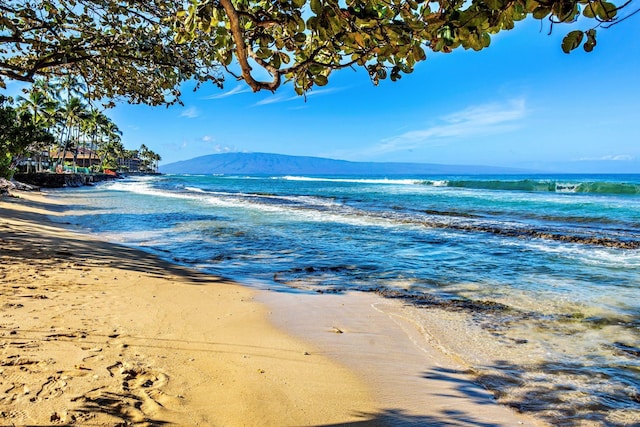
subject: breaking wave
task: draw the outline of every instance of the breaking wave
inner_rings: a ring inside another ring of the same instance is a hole
[[[534,180],[530,179],[516,180],[484,180],[474,179],[472,180],[430,180],[422,181],[421,184],[431,186],[440,186],[456,188],[510,191],[544,192],[563,193],[607,194],[615,195],[640,195],[640,184],[621,182],[581,182],[549,180]]]

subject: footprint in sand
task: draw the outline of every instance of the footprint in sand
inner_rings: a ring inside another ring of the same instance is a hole
[[[64,375],[57,375],[53,376],[49,376],[46,381],[35,395],[36,398],[46,400],[57,397],[61,396],[64,392],[68,384],[67,380]]]
[[[75,411],[79,414],[85,413],[103,413],[118,417],[125,422],[138,423],[146,420],[153,419],[154,415],[159,409],[178,402],[177,398],[170,397],[160,389],[168,383],[168,377],[163,373],[146,366],[134,365],[124,362],[117,361],[106,368],[109,373],[120,385],[119,391],[103,387],[88,391],[81,396],[76,397],[71,400],[82,402],[82,406]]]
[[[173,399],[160,389],[168,383],[168,376],[161,372],[148,368],[135,367],[122,370],[123,379],[122,386],[124,391],[132,392],[141,398],[145,404],[157,405],[163,407]]]
[[[139,366],[133,366],[127,363],[117,362],[106,368],[112,377],[119,376],[122,381],[121,385],[122,389],[125,393],[131,393],[143,399],[143,402],[158,405],[162,407],[177,400],[168,395],[160,389],[168,383],[169,377],[162,372],[153,369],[149,367]]]
[[[30,388],[24,374],[19,371],[0,369],[0,403],[8,405],[21,397],[30,394]]]

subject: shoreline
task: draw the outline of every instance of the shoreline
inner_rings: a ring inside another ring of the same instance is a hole
[[[444,328],[433,334],[423,328],[412,316],[411,309],[402,304],[371,293],[351,292],[344,294],[271,293],[262,293],[258,299],[272,309],[271,318],[276,326],[320,348],[323,354],[340,363],[357,373],[373,391],[375,398],[382,406],[378,419],[385,425],[422,425],[437,426],[446,425],[475,426],[480,425],[503,426],[547,426],[545,422],[530,415],[517,412],[512,408],[498,403],[491,392],[481,386],[475,379],[474,373],[466,363],[447,348],[444,335],[452,321],[461,321],[437,314],[437,320]]]
[[[52,423],[111,425],[115,422],[190,425],[404,425],[411,424],[434,425],[544,425],[496,403],[489,393],[474,383],[464,367],[447,357],[390,307],[383,307],[385,299],[371,295],[305,295],[259,291],[220,278],[173,265],[143,251],[104,242],[64,229],[47,219],[48,214],[64,216],[64,210],[42,195],[20,193],[22,200],[0,200],[0,239],[2,243],[0,277],[3,309],[0,321],[0,403],[0,420],[18,424]]]

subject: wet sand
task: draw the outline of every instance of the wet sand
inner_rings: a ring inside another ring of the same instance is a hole
[[[66,207],[35,193],[20,193],[20,199],[0,199],[0,425],[218,425],[222,426],[375,425],[427,425],[482,426],[541,425],[497,404],[486,391],[474,384],[463,366],[452,359],[409,322],[398,317],[382,298],[371,295],[318,296],[257,291],[223,279],[170,264],[144,252],[100,241],[61,228],[48,220],[48,215],[64,216]]]
[[[320,295],[296,293],[263,294],[259,299],[272,308],[272,319],[275,324],[303,339],[309,340],[322,350],[322,354],[340,362],[354,371],[368,384],[380,406],[374,417],[384,425],[458,426],[544,426],[543,422],[516,412],[511,408],[497,404],[491,393],[473,381],[473,372],[442,344],[445,340],[442,331],[433,335],[407,315],[407,308],[397,301],[387,300],[375,294],[354,292],[344,295]],[[448,319],[442,319],[442,324],[448,324]]]

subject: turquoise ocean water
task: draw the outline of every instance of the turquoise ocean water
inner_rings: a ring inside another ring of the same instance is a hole
[[[64,200],[79,206],[65,221],[108,240],[144,248],[167,259],[259,287],[289,292],[341,292],[348,290],[376,292],[426,310],[446,310],[465,313],[472,324],[488,333],[493,363],[474,367],[482,383],[507,403],[559,425],[640,425],[640,175],[580,176],[425,176],[388,179],[383,177],[237,176],[166,175],[125,179],[89,188],[64,189]],[[475,351],[483,352],[482,342]]]

